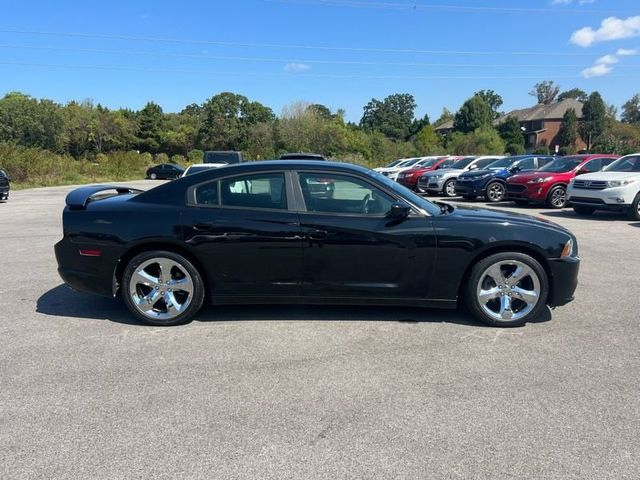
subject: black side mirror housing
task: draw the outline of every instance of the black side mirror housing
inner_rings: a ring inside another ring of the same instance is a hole
[[[402,201],[399,201],[392,204],[390,209],[386,215],[387,218],[396,219],[400,219],[405,218],[409,215],[411,211],[411,207],[406,203]]]

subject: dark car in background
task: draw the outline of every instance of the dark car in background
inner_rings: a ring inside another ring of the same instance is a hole
[[[507,191],[508,199],[519,205],[525,205],[531,203],[545,203],[548,207],[557,209],[564,208],[567,204],[567,188],[570,181],[578,175],[600,171],[621,156],[606,154],[585,154],[557,158],[536,171],[522,173],[514,175],[507,179]]]
[[[232,164],[241,163],[245,161],[242,152],[238,151],[205,151],[203,157],[203,163],[224,164]]]
[[[179,165],[171,164],[162,164],[154,166],[148,169],[146,173],[146,177],[153,180],[160,179],[174,179],[179,177],[183,174],[185,169]]]
[[[8,200],[9,196],[10,188],[10,178],[4,170],[0,169],[0,201],[4,200]]]
[[[140,192],[126,187],[86,186],[69,193],[63,215],[63,239],[54,246],[60,274],[64,281],[77,290],[109,296],[120,295],[134,317],[153,325],[175,325],[192,319],[206,300],[214,304],[323,304],[390,305],[454,308],[463,302],[478,319],[495,326],[518,326],[547,313],[547,306],[560,306],[572,301],[577,284],[579,260],[575,235],[552,222],[524,215],[430,202],[379,173],[346,163],[306,161],[270,161],[246,163],[202,172]],[[311,188],[321,179],[330,180],[335,187],[332,197]]]
[[[479,196],[483,196],[489,202],[500,202],[506,198],[506,179],[519,172],[534,170],[542,167],[554,159],[553,156],[522,155],[509,157],[499,160],[489,165],[486,169],[469,171],[461,174],[458,178],[455,187],[455,193],[468,200],[472,200]]]

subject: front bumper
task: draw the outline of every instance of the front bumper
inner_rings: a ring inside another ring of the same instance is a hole
[[[549,260],[549,265],[551,276],[551,289],[549,293],[548,304],[552,307],[562,306],[567,304],[573,300],[578,283],[578,276],[580,265],[580,259],[576,256],[563,259],[553,259]]]
[[[405,177],[399,176],[397,180],[397,182],[404,186],[413,190],[417,189],[418,178],[416,177]]]
[[[484,187],[477,184],[473,182],[461,182],[459,178],[455,186],[455,191],[457,195],[466,196],[479,196],[484,195],[485,192]]]
[[[626,187],[609,188],[601,190],[581,189],[573,188],[571,185],[567,190],[568,200],[571,205],[577,205],[606,210],[616,210],[614,211],[624,210],[631,207],[637,193],[631,189]]]
[[[548,190],[548,186],[541,184],[517,184],[507,183],[507,199],[512,200],[526,200],[535,202],[544,201],[546,200]]]
[[[418,182],[419,188],[423,191],[427,191],[436,193],[442,191],[445,183],[445,179],[441,177],[437,178],[428,177],[426,180],[422,180]]]
[[[0,187],[0,200],[7,200],[9,196],[10,187],[6,186],[2,187]]]

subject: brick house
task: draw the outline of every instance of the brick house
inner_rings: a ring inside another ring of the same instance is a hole
[[[494,122],[496,126],[503,122],[507,117],[514,117],[519,121],[525,137],[525,147],[527,151],[532,151],[547,145],[553,153],[555,150],[556,146],[560,144],[559,135],[565,113],[570,109],[574,109],[579,121],[582,119],[583,103],[575,99],[567,99],[562,101],[553,103],[548,105],[540,104],[530,108],[512,111],[501,117]],[[579,151],[586,149],[586,145],[579,136],[576,142],[576,150]]]

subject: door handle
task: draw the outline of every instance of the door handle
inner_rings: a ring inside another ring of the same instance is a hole
[[[324,239],[328,237],[328,232],[324,230],[321,230],[317,229],[307,233],[307,237],[312,240],[320,240]]]

